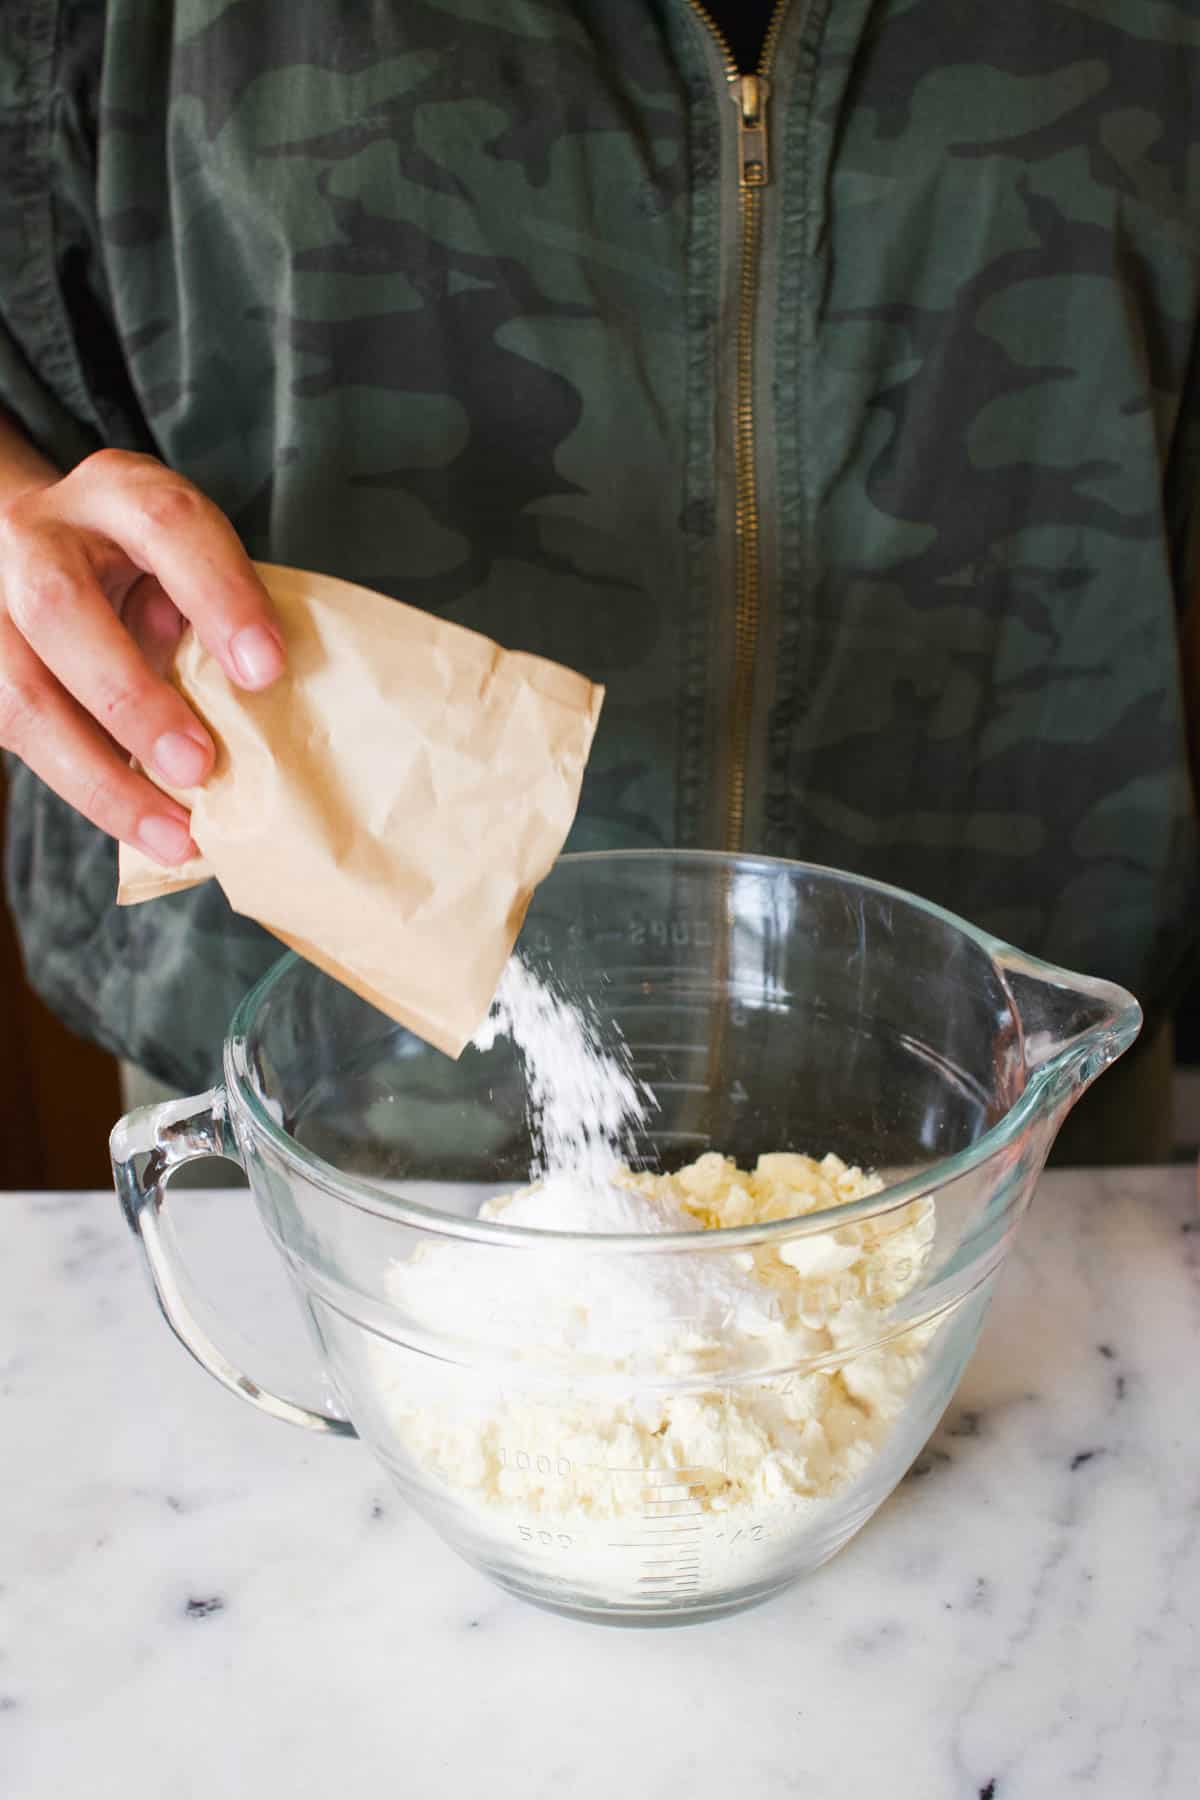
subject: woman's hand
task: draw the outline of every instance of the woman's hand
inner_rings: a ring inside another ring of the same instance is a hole
[[[151,457],[107,449],[92,455],[65,477],[36,480],[0,506],[0,745],[13,751],[47,784],[100,828],[172,866],[195,854],[187,812],[128,764],[129,754],[177,788],[199,785],[211,771],[215,751],[210,735],[163,675],[186,619],[232,680],[249,690],[266,687],[283,671],[284,651],[271,603],[229,521],[196,487]]]

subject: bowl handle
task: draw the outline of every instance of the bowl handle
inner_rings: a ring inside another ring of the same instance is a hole
[[[247,1400],[271,1416],[319,1433],[356,1436],[349,1419],[294,1403],[266,1390],[232,1364],[198,1323],[179,1280],[180,1260],[166,1205],[166,1188],[172,1171],[201,1156],[220,1156],[245,1166],[233,1132],[228,1126],[225,1089],[217,1087],[204,1094],[138,1109],[120,1120],[109,1136],[115,1187],[127,1220],[142,1248],[160,1309],[173,1332],[194,1358],[228,1390]]]

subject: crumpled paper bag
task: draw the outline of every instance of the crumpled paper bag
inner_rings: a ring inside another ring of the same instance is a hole
[[[604,691],[581,675],[531,654],[507,652],[480,634],[341,580],[276,565],[256,564],[279,615],[288,653],[286,672],[272,688],[256,694],[236,688],[190,629],[180,641],[170,677],[212,733],[218,751],[213,774],[197,789],[163,788],[191,809],[193,837],[203,855],[177,870],[166,870],[134,847],[121,844],[118,904],[137,903],[217,877],[231,905],[442,1051],[457,1057],[485,1017],[537,883],[548,873],[570,830]]]

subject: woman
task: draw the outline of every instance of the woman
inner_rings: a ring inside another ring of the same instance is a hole
[[[678,0],[505,0],[485,10],[464,0],[183,2],[155,14],[129,0],[13,0],[1,17],[0,397],[10,415],[0,448],[0,741],[15,753],[8,889],[34,982],[70,1023],[162,1077],[193,1087],[211,1078],[229,1010],[276,949],[210,886],[140,909],[114,909],[112,833],[171,860],[188,851],[186,814],[126,764],[128,753],[177,782],[204,776],[212,744],[155,670],[187,617],[246,685],[273,680],[284,653],[247,556],[322,568],[580,667],[610,688],[573,845],[725,844],[837,864],[921,891],[1029,949],[1133,986],[1149,1016],[1136,1103],[1107,1092],[1101,1154],[1149,1156],[1162,1141],[1164,1024],[1195,936],[1198,856],[1184,697],[1200,659],[1186,635],[1189,549],[1200,460],[1196,120],[1200,25],[1173,9],[1136,22],[1118,0],[1025,0],[983,10],[941,0],[701,7]]]

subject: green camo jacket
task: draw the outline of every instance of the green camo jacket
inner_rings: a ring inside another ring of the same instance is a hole
[[[1194,933],[1199,864],[1176,636],[1200,461],[1200,9],[1193,0],[784,0],[770,48],[767,98],[730,81],[718,37],[687,0],[3,0],[0,16],[0,397],[63,466],[105,442],[154,451],[225,508],[252,554],[361,581],[583,670],[610,688],[573,846],[731,844],[849,867],[923,892],[1038,953],[1121,980],[1161,1007]],[[207,888],[137,909],[114,909],[114,847],[16,768],[7,884],[34,982],[73,1025],[176,1083],[209,1081],[230,1007],[278,949]]]

